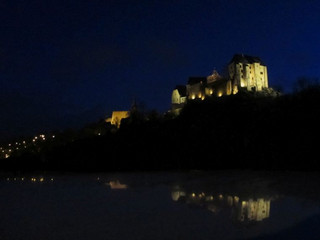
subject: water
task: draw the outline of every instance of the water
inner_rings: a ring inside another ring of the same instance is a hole
[[[0,183],[0,239],[75,239],[79,240],[84,239],[320,239],[320,175],[316,173],[281,173],[238,171],[227,172],[153,173],[66,175],[2,176]]]

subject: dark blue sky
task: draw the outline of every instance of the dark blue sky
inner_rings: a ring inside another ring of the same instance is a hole
[[[320,76],[320,2],[316,0],[289,0],[285,1],[261,0],[197,0],[193,1],[161,0],[142,0],[138,1],[118,0],[61,0],[1,0],[0,5],[0,138],[38,133],[45,131],[83,125],[108,115],[113,110],[125,110],[130,108],[133,98],[144,103],[147,109],[155,109],[162,112],[170,108],[170,99],[173,88],[178,84],[186,84],[189,76],[205,76],[210,74],[214,68],[220,72],[236,52],[260,57],[268,66],[269,82],[271,86],[282,86],[285,91],[290,91],[297,78],[302,76],[316,78]]]

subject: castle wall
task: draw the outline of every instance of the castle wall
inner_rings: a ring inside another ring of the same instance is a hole
[[[205,87],[203,83],[201,82],[194,84],[190,85],[189,83],[187,86],[187,95],[188,99],[204,99],[205,95]]]
[[[172,91],[172,96],[171,100],[172,104],[181,104],[182,100],[178,90],[176,89],[174,89],[173,93]]]
[[[110,122],[113,125],[117,126],[118,129],[120,126],[121,120],[125,118],[128,118],[130,116],[130,112],[128,111],[113,111],[112,113],[112,117],[107,119],[106,118],[106,122]]]

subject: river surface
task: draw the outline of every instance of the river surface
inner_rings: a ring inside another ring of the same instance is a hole
[[[320,173],[312,173],[233,171],[203,172],[194,171],[186,173],[176,172],[146,173],[82,174],[64,174],[2,175],[0,182],[0,240],[31,239],[61,240],[104,239],[207,239],[320,239]]]

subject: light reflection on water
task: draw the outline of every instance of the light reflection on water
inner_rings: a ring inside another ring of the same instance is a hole
[[[319,178],[318,174],[309,175],[303,174],[273,174],[224,172],[210,173],[154,173],[82,175],[48,175],[3,177],[0,186],[1,197],[0,202],[0,239],[138,239],[291,239],[319,239],[320,233],[318,226],[320,222],[320,194],[317,187]]]
[[[180,188],[176,188],[172,190],[172,197],[173,201],[180,201],[188,204],[202,207],[207,209],[213,213],[217,214],[225,209],[231,209],[232,215],[232,219],[238,221],[242,222],[249,221],[262,221],[270,216],[270,212],[271,200],[275,200],[275,197],[269,197],[249,198],[251,197],[243,198],[235,195],[211,193],[207,193],[203,192],[197,193],[195,192],[189,193]]]

